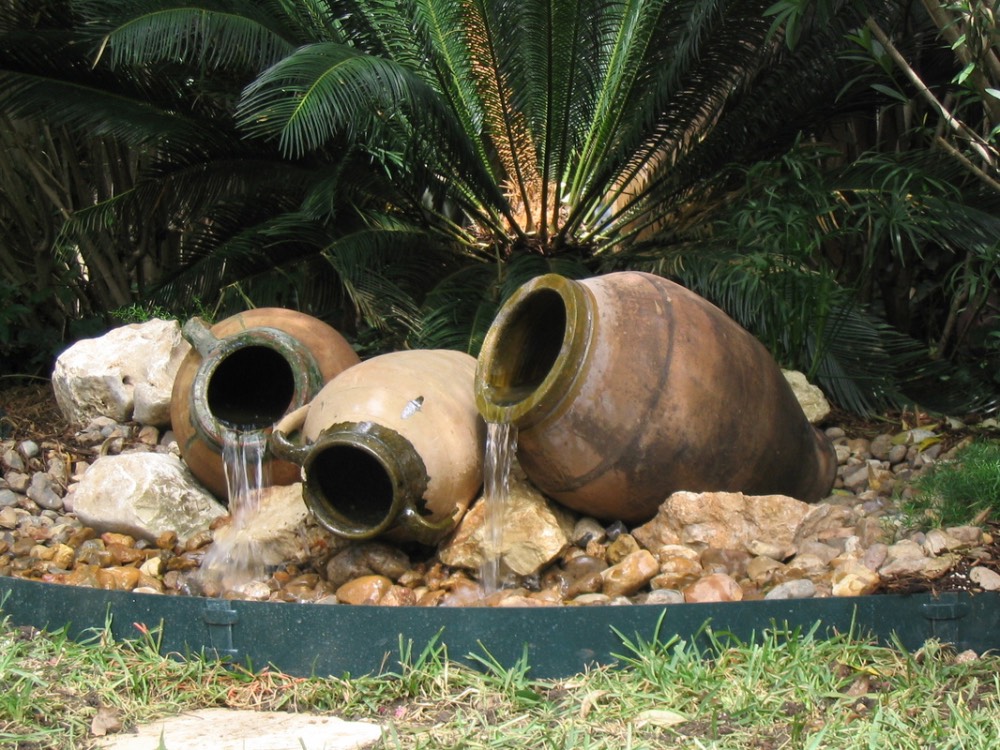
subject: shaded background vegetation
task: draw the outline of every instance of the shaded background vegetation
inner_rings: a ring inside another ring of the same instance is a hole
[[[711,299],[764,341],[782,364],[804,370],[843,408],[865,413],[911,402],[950,411],[995,408],[1000,379],[1000,176],[996,143],[1000,100],[997,2],[598,0],[0,0],[0,365],[5,372],[48,372],[54,354],[74,339],[153,313],[221,317],[248,306],[285,305],[319,316],[345,332],[364,354],[412,345],[458,348],[475,354],[498,306],[521,282],[550,270],[576,277],[622,269],[643,269],[674,278]]]

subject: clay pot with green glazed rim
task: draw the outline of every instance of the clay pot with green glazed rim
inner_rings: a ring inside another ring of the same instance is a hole
[[[576,282],[555,274],[538,277],[519,288],[501,308],[486,337],[477,362],[476,403],[486,421],[512,423],[518,430],[518,461],[530,480],[549,497],[573,509],[606,520],[640,523],[650,519],[672,491],[741,491],[747,494],[782,494],[812,502],[829,495],[838,463],[830,441],[809,423],[775,360],[760,342],[710,302],[665,278],[638,272],[620,272]]]
[[[451,531],[481,487],[486,427],[476,408],[473,389],[476,361],[471,355],[449,350],[410,350],[379,355],[349,369],[329,382],[308,406],[281,419],[268,439],[274,455],[301,465],[305,502],[319,522],[336,534],[350,539],[367,539],[379,536],[431,545]]]
[[[283,308],[258,308],[234,315],[210,327],[196,317],[183,326],[183,334],[193,347],[180,365],[172,390],[171,423],[183,459],[197,479],[218,498],[227,500],[227,484],[223,456],[224,430],[267,430],[284,415],[308,403],[330,379],[361,360],[340,332],[313,316]],[[271,485],[282,485],[297,482],[298,466],[268,459],[266,463]]]

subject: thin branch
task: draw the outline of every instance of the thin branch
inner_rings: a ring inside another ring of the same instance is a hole
[[[921,96],[936,109],[955,133],[969,141],[971,147],[977,152],[993,171],[997,170],[996,161],[998,155],[995,150],[974,131],[956,117],[939,101],[905,59],[874,19],[868,18],[865,25],[870,29],[875,37],[885,49],[899,69],[907,76],[914,85]]]

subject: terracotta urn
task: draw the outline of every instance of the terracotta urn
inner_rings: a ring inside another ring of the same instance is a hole
[[[474,396],[475,358],[462,352],[443,350],[411,350],[378,355],[342,373],[327,384],[309,405],[287,416],[276,425],[269,442],[273,454],[300,465],[306,503],[320,523],[340,536],[359,540],[380,536],[432,545],[452,529],[481,488],[486,426],[477,410]]]
[[[185,323],[183,334],[193,347],[181,364],[173,385],[171,404],[171,422],[183,459],[202,484],[220,499],[227,500],[227,486],[223,455],[225,430],[267,430],[284,415],[308,403],[330,379],[361,360],[341,333],[313,316],[283,308],[258,308],[229,317],[210,327],[196,317]],[[267,459],[267,470],[271,484],[279,485],[297,482],[298,470],[294,465]]]
[[[575,282],[553,273],[536,278],[519,288],[503,305],[486,336],[478,361],[476,392],[478,409],[488,422],[508,422],[518,428],[518,460],[530,480],[544,493],[566,506],[601,519],[646,522],[673,491],[741,491],[748,494],[784,494],[806,501],[818,501],[831,491],[837,464],[830,441],[809,423],[775,360],[761,343],[713,304],[675,283],[648,273],[620,272]]]

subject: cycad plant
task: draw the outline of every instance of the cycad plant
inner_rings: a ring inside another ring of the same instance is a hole
[[[31,35],[6,35],[0,102],[20,118],[38,118],[116,137],[144,155],[149,165],[137,183],[73,216],[67,234],[119,224],[140,228],[155,208],[169,207],[169,225],[182,235],[178,251],[138,293],[182,308],[197,300],[287,304],[322,315],[359,336],[375,330],[377,346],[445,346],[475,352],[499,304],[519,283],[547,270],[575,276],[640,266],[680,277],[723,305],[742,300],[731,312],[763,339],[781,331],[783,363],[804,366],[860,409],[879,407],[901,393],[893,372],[854,374],[825,341],[853,333],[844,322],[861,320],[850,289],[827,263],[814,236],[786,231],[782,252],[745,242],[764,232],[733,231],[735,203],[754,199],[753,165],[779,158],[802,139],[824,133],[837,113],[868,113],[882,96],[860,74],[869,65],[842,57],[851,32],[871,18],[889,29],[905,8],[895,2],[823,3],[822,15],[778,14],[758,0],[82,0],[44,0],[43,6],[63,8],[69,21],[42,23],[30,12]],[[11,0],[6,9],[38,4]]]

